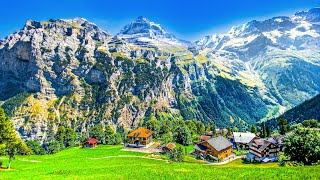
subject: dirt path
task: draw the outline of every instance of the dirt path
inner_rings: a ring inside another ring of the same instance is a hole
[[[102,159],[113,158],[140,158],[147,159],[156,160],[169,162],[167,160],[155,158],[151,158],[143,156],[138,156],[124,155],[120,155],[118,156],[109,156],[98,158],[89,158],[87,159],[94,160]]]
[[[227,164],[235,160],[243,158],[243,156],[236,156],[236,157],[228,159],[228,160],[221,162],[216,163],[204,164],[207,165],[218,165],[216,166]]]
[[[32,160],[20,159],[19,159],[14,159],[16,160],[25,162],[29,162],[38,163],[43,161]],[[7,158],[0,158],[0,159],[4,160],[2,159],[9,159]]]

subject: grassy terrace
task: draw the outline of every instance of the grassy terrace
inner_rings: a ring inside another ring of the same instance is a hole
[[[189,161],[184,163],[169,163],[164,160],[148,159],[146,154],[133,152],[121,151],[121,146],[100,146],[95,149],[84,149],[76,148],[65,150],[57,154],[40,156],[18,157],[13,161],[12,166],[13,170],[0,170],[0,179],[232,179],[310,179],[320,179],[320,166],[288,167],[279,167],[277,163],[261,164],[243,164],[239,159],[227,165],[216,166],[198,163]],[[7,164],[7,157],[1,157],[5,165]],[[188,146],[187,150],[192,149]]]

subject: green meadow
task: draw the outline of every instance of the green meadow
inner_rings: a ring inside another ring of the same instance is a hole
[[[174,162],[169,162],[166,160],[153,158],[148,154],[124,151],[121,150],[122,146],[104,146],[100,145],[97,149],[88,149],[76,148],[68,149],[53,155],[47,155],[17,156],[12,165],[13,170],[0,169],[0,179],[145,179],[236,179],[320,179],[320,166],[283,167],[279,167],[277,163],[261,164],[243,164],[241,160],[237,160],[225,165],[216,166],[202,163],[187,156],[186,161],[182,163]],[[7,164],[7,157],[1,157],[4,164],[3,166]],[[187,150],[191,149],[189,146]]]

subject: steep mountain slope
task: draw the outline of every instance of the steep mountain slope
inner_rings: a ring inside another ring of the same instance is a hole
[[[292,107],[314,96],[320,92],[320,53],[319,49],[320,37],[319,21],[320,13],[320,9],[316,8],[306,12],[300,12],[291,17],[277,17],[263,21],[253,21],[237,27],[232,28],[227,34],[207,36],[195,42],[199,47],[203,55],[209,58],[216,59],[218,63],[230,69],[237,79],[243,79],[243,73],[249,74],[255,82],[259,82],[257,85],[269,93],[268,97],[272,99],[275,103],[279,104],[281,109],[285,109],[285,107]],[[243,69],[238,66],[244,67]]]
[[[315,119],[319,121],[320,123],[320,94],[308,100],[289,110],[285,112],[285,113],[278,117],[265,122],[267,126],[274,128],[278,127],[277,126],[277,123],[280,118],[285,118],[289,124],[295,124],[300,123],[305,120]]]

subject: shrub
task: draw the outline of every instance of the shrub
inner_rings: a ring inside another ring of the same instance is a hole
[[[48,146],[47,147],[47,153],[49,154],[53,154],[57,153],[61,151],[61,143],[58,141],[52,140],[54,141],[49,142]]]
[[[297,161],[295,162],[311,165],[309,164],[315,163],[319,160],[320,154],[320,135],[317,131],[306,128],[296,127],[298,128],[293,131],[293,133],[288,136],[287,137],[284,143],[285,147],[286,147],[284,151],[285,155],[290,158],[291,161]]]
[[[279,166],[284,167],[286,166],[286,162],[282,159],[279,159]]]
[[[34,154],[39,155],[44,155],[46,153],[44,149],[42,148],[40,143],[38,141],[32,140],[30,140],[26,142],[27,146],[32,150]]]
[[[169,152],[169,156],[170,160],[174,161],[181,162],[184,160],[185,154],[184,155],[183,150],[180,146],[179,148],[174,149]]]

